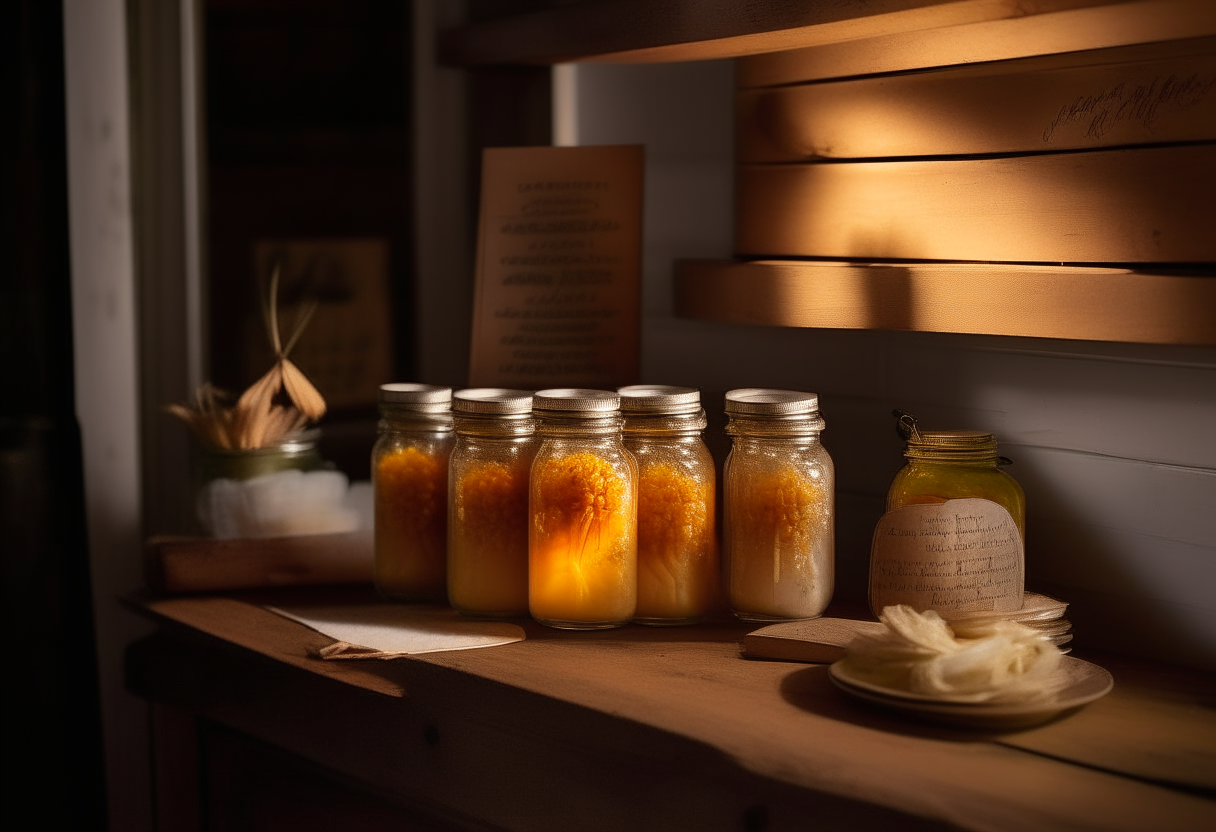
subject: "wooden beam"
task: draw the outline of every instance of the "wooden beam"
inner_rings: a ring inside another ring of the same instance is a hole
[[[740,166],[736,189],[736,254],[745,257],[793,257],[1089,263],[1216,263],[1216,143],[1000,158]]]
[[[740,87],[766,86],[1061,53],[1216,35],[1216,4],[1206,0],[1141,0],[1093,7],[1048,9],[1040,5],[1033,13],[923,30],[911,29],[841,42],[830,42],[749,57],[739,61],[737,79]]]
[[[813,159],[1038,152],[1141,144],[1216,140],[1216,38],[1197,39],[911,73],[793,86],[740,90],[736,98],[737,155],[740,162],[787,162]]]
[[[835,262],[763,261],[751,262],[687,260],[676,263],[675,312],[680,317],[728,323],[797,327],[925,331],[1165,344],[1216,345],[1216,275],[1172,274],[1166,271],[1137,272],[1128,269],[1004,264],[874,264]]]
[[[562,5],[548,10],[465,26],[442,34],[440,44],[440,61],[457,66],[504,64],[547,64],[571,61],[662,62],[728,58],[936,28],[987,22],[1074,9],[1117,5],[1118,0],[869,0],[818,0],[814,2],[759,0],[619,0],[615,2]]]

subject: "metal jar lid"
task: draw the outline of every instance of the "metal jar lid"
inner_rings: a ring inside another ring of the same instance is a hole
[[[632,385],[619,388],[617,392],[620,396],[620,410],[627,415],[665,415],[694,414],[701,410],[699,389],[666,385]]]
[[[819,415],[817,394],[797,391],[763,388],[741,388],[726,392],[725,400],[725,412],[730,415],[780,417],[814,417]]]
[[[620,411],[620,396],[615,392],[603,390],[576,388],[554,388],[539,391],[533,395],[533,411],[542,414],[549,413],[554,415],[575,416],[596,416],[609,415]]]
[[[399,405],[409,410],[426,413],[439,413],[449,411],[451,407],[452,387],[408,383],[387,383],[380,386],[379,400],[382,404]]]
[[[533,393],[529,391],[501,388],[469,388],[455,392],[452,397],[452,409],[455,413],[506,416],[522,416],[531,414],[533,402]]]
[[[775,430],[779,433],[793,436],[815,434],[825,429],[826,425],[819,411],[817,394],[798,391],[764,388],[741,388],[727,392],[725,399],[725,410],[728,417],[727,432],[732,435],[744,435],[752,431],[748,426],[768,425],[763,431]]]
[[[897,410],[892,413],[898,418],[897,429],[906,442],[905,454],[907,458],[975,460],[996,458],[998,444],[995,435],[986,431],[966,429],[942,430],[922,430],[914,417],[905,411]]]

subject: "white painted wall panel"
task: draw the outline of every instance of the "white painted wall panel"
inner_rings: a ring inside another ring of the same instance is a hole
[[[1075,452],[1006,444],[1002,449],[1018,463],[1008,469],[1025,488],[1034,518],[1119,530],[1201,546],[1216,546],[1216,471],[1182,468]]]
[[[126,8],[122,0],[70,0],[64,3],[64,32],[75,399],[82,437],[85,493],[98,658],[110,829],[143,830],[152,828],[146,702],[127,692],[123,682],[123,652],[128,643],[149,633],[152,626],[121,606],[119,598],[143,588],[141,496],[133,228],[130,188]]]
[[[1216,350],[1209,351],[1207,364],[1172,364],[1162,360],[1160,350],[1147,350],[1155,359],[1148,361],[1101,355],[1095,345],[1093,358],[967,348],[966,338],[949,345],[932,336],[919,343],[914,333],[901,336],[899,360],[890,365],[885,386],[891,396],[910,405],[923,404],[927,414],[939,403],[960,416],[974,415],[970,425],[991,429],[1005,442],[1071,449],[1171,464],[1216,469],[1216,357]]]

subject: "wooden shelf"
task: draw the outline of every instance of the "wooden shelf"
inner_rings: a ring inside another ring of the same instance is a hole
[[[526,641],[495,648],[436,653],[392,661],[335,662],[309,657],[332,640],[260,605],[376,603],[373,593],[285,590],[276,593],[148,600],[137,609],[165,625],[161,633],[131,646],[127,662],[128,685],[144,697],[262,739],[397,802],[449,820],[442,828],[563,829],[805,829],[809,825],[856,829],[1210,829],[1216,821],[1216,762],[1210,680],[1197,674],[1105,656],[1092,657],[1116,675],[1110,695],[1059,721],[1017,733],[979,733],[907,720],[852,701],[830,684],[826,666],[743,659],[738,642],[749,628],[727,621],[688,628],[628,628],[590,633],[559,632],[525,621]],[[437,627],[455,614],[435,609]]]
[[[1210,194],[1216,191],[1216,63],[1216,4],[1208,0],[824,0],[815,3],[720,0],[622,0],[567,5],[448,31],[440,53],[451,65],[544,64],[568,61],[665,62],[738,57],[735,261],[678,263],[676,270],[676,315],[695,319],[780,326],[909,330],[1167,344],[1216,345],[1216,261]],[[1077,266],[1026,266],[1019,263],[1072,263]],[[1134,269],[1104,267],[1113,264],[1144,264]],[[1172,264],[1198,271],[1173,273]]]
[[[741,81],[747,85],[839,76],[840,69],[852,74],[1037,55],[1216,34],[1216,15],[1207,0],[1034,0],[867,0],[820,0],[813,2],[758,0],[617,0],[563,5],[543,11],[472,24],[442,33],[439,52],[442,63],[465,67],[508,64],[541,65],[572,61],[667,62],[730,58],[777,53],[771,60],[743,66]],[[815,52],[822,47],[836,49],[825,63]]]
[[[718,322],[775,326],[944,332],[1164,344],[1216,345],[1216,276],[1112,268],[999,264],[866,263],[783,261],[717,261],[689,260],[676,262],[675,312],[678,317]]]

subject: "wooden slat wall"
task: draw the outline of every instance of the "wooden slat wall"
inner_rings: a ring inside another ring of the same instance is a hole
[[[1045,57],[835,82],[740,90],[737,96],[737,157],[742,163],[799,162],[822,158],[836,159],[1042,152],[1132,145],[1216,140],[1216,37]]]
[[[686,257],[728,258],[727,216],[734,163],[730,147],[716,142],[733,127],[725,104],[735,92],[721,63],[701,66],[579,66],[580,136],[584,143],[642,142],[648,145],[643,357],[644,381],[701,386],[712,421],[706,440],[721,458],[729,445],[722,431],[722,392],[736,386],[770,386],[819,391],[827,419],[824,441],[837,463],[837,593],[864,600],[869,544],[888,484],[903,460],[889,410],[904,406],[935,427],[971,427],[995,431],[1028,495],[1028,580],[1070,602],[1077,643],[1216,669],[1216,598],[1211,592],[1216,541],[1216,346],[1164,346],[965,335],[744,325],[683,319],[670,314],[673,260]],[[1079,308],[1073,317],[1086,320],[1092,309]]]
[[[736,255],[758,257],[788,256],[1088,263],[1195,263],[1216,261],[1216,143],[997,158],[740,166],[736,198]]]

